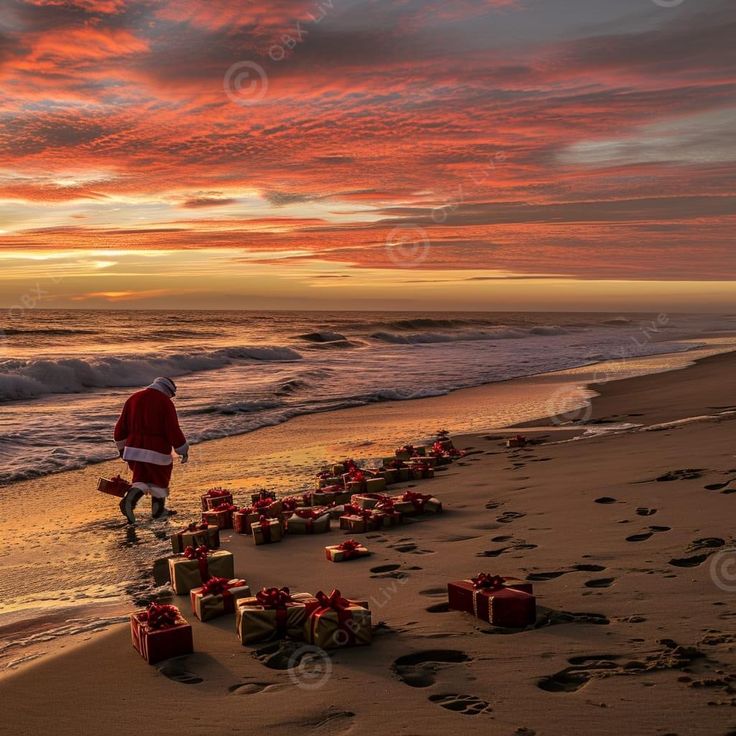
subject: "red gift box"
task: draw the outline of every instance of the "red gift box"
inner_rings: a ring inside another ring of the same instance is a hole
[[[202,513],[202,522],[215,525],[221,530],[233,529],[233,516],[234,512],[238,511],[238,507],[228,503],[223,503],[215,507]]]
[[[169,658],[188,654],[193,652],[193,644],[192,629],[176,606],[151,603],[146,611],[141,611],[131,614],[130,622],[132,645],[150,665]]]
[[[112,479],[100,478],[98,482],[97,490],[106,494],[121,498],[124,497],[131,487],[130,483],[119,475]]]
[[[536,601],[531,584],[515,578],[480,574],[474,578],[448,583],[448,594],[449,608],[470,613],[477,617],[494,625],[509,628],[523,628],[534,623],[536,619]]]
[[[214,488],[209,490],[201,496],[201,507],[203,511],[209,510],[221,504],[233,504],[233,497],[231,492],[221,488]]]

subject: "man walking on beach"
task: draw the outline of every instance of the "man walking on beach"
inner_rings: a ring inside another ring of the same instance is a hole
[[[172,450],[182,457],[182,464],[188,461],[189,445],[180,428],[177,413],[172,400],[177,390],[175,383],[170,378],[158,377],[150,386],[128,397],[114,431],[114,438],[121,457],[127,462],[133,473],[132,487],[120,503],[120,509],[130,524],[135,523],[134,508],[145,492],[152,496],[152,517],[157,518],[174,513],[165,509],[165,501],[169,494],[169,485],[173,469]]]

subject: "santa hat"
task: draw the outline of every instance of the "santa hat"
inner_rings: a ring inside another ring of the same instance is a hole
[[[173,380],[167,377],[157,377],[148,387],[159,391],[170,397],[176,396],[177,388]]]

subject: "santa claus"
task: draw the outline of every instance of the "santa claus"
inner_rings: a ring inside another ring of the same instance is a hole
[[[132,486],[120,503],[120,510],[131,524],[135,523],[134,508],[145,493],[152,497],[152,517],[157,518],[173,513],[165,508],[173,466],[172,450],[180,456],[182,463],[187,463],[189,446],[180,428],[177,413],[172,400],[178,388],[170,378],[158,377],[150,386],[128,397],[114,431],[114,438],[121,457],[127,462],[133,473]]]

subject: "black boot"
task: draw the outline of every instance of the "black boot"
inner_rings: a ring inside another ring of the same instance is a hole
[[[174,515],[176,514],[176,511],[165,508],[165,498],[160,498],[152,497],[152,518],[157,519]]]
[[[120,502],[119,506],[121,512],[126,518],[129,524],[134,524],[136,520],[135,517],[134,510],[141,497],[145,494],[140,489],[133,487],[126,494]]]

